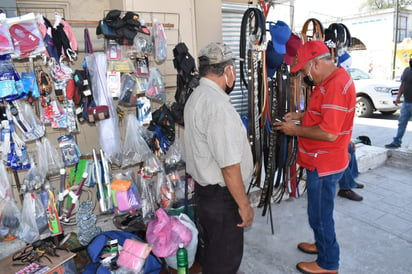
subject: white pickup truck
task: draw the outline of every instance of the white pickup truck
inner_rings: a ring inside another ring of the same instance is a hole
[[[354,81],[357,95],[356,112],[356,116],[361,117],[366,117],[371,116],[374,111],[379,111],[383,114],[391,114],[397,111],[401,107],[394,103],[400,87],[400,82],[391,80],[373,79],[368,73],[356,68],[349,68],[348,71]]]

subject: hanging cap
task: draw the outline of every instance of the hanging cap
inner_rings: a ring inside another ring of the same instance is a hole
[[[221,43],[212,42],[200,50],[199,54],[199,58],[202,62],[206,62],[207,65],[211,65],[223,63],[235,59],[232,52],[231,48],[225,44]]]
[[[297,63],[291,70],[292,73],[299,71],[307,64],[307,62],[316,57],[326,53],[330,53],[328,48],[323,41],[317,40],[312,40],[307,42],[298,49],[297,56]]]
[[[283,58],[282,54],[277,53],[274,49],[272,41],[269,41],[267,45],[266,54],[266,60],[267,76],[271,78],[273,77],[278,67],[282,64],[283,60]]]
[[[297,35],[292,33],[289,39],[286,44],[286,52],[284,56],[285,63],[288,65],[293,65],[294,59],[297,53],[298,49],[302,46],[302,42],[301,38]]]
[[[275,23],[271,22],[269,22],[270,26],[270,32],[272,39],[274,47],[277,53],[284,54],[286,53],[286,46],[285,46],[291,34],[291,31],[288,25],[284,22],[279,20]]]
[[[348,52],[347,54],[346,50],[343,54],[338,57],[338,66],[341,67],[345,68],[347,70],[352,64],[352,58]]]

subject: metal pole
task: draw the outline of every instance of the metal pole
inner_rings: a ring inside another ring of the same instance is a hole
[[[398,35],[399,29],[398,31],[399,13],[399,0],[396,0],[395,13],[395,30],[394,45],[393,62],[392,75],[392,79],[396,78],[395,77],[396,63],[396,55],[397,49]]]

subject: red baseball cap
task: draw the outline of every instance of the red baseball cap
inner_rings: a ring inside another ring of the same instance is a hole
[[[284,59],[286,64],[289,65],[293,65],[295,56],[296,56],[298,49],[302,46],[302,42],[301,38],[297,35],[292,33],[289,39],[286,44],[286,52],[284,55]]]
[[[314,58],[323,54],[328,53],[330,52],[328,48],[323,41],[317,40],[312,40],[307,42],[298,49],[297,54],[297,63],[291,70],[292,73],[299,71],[307,64],[307,62]]]

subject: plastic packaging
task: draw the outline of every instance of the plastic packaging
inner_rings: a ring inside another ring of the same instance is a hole
[[[14,52],[13,42],[12,41],[9,30],[9,26],[6,21],[6,14],[4,13],[0,13],[0,55],[10,54]]]
[[[152,33],[154,48],[154,58],[155,62],[159,65],[165,62],[167,58],[167,44],[166,35],[163,26],[163,24],[159,23],[155,18],[153,21],[153,29]]]
[[[6,20],[9,27],[9,31],[13,42],[14,50],[14,55],[17,57],[27,57],[31,55],[37,55],[42,53],[45,49],[44,43],[39,29],[37,23],[34,13],[29,13],[24,15],[16,17],[8,18]]]
[[[151,68],[150,70],[150,74],[147,88],[146,92],[146,96],[151,99],[164,103],[165,101],[165,85],[161,74],[158,68]]]
[[[79,162],[80,161],[80,157],[81,155],[80,150],[75,142],[74,137],[71,135],[63,135],[58,138],[58,140],[59,146],[61,150],[63,159],[63,163],[66,165],[73,165]]]

